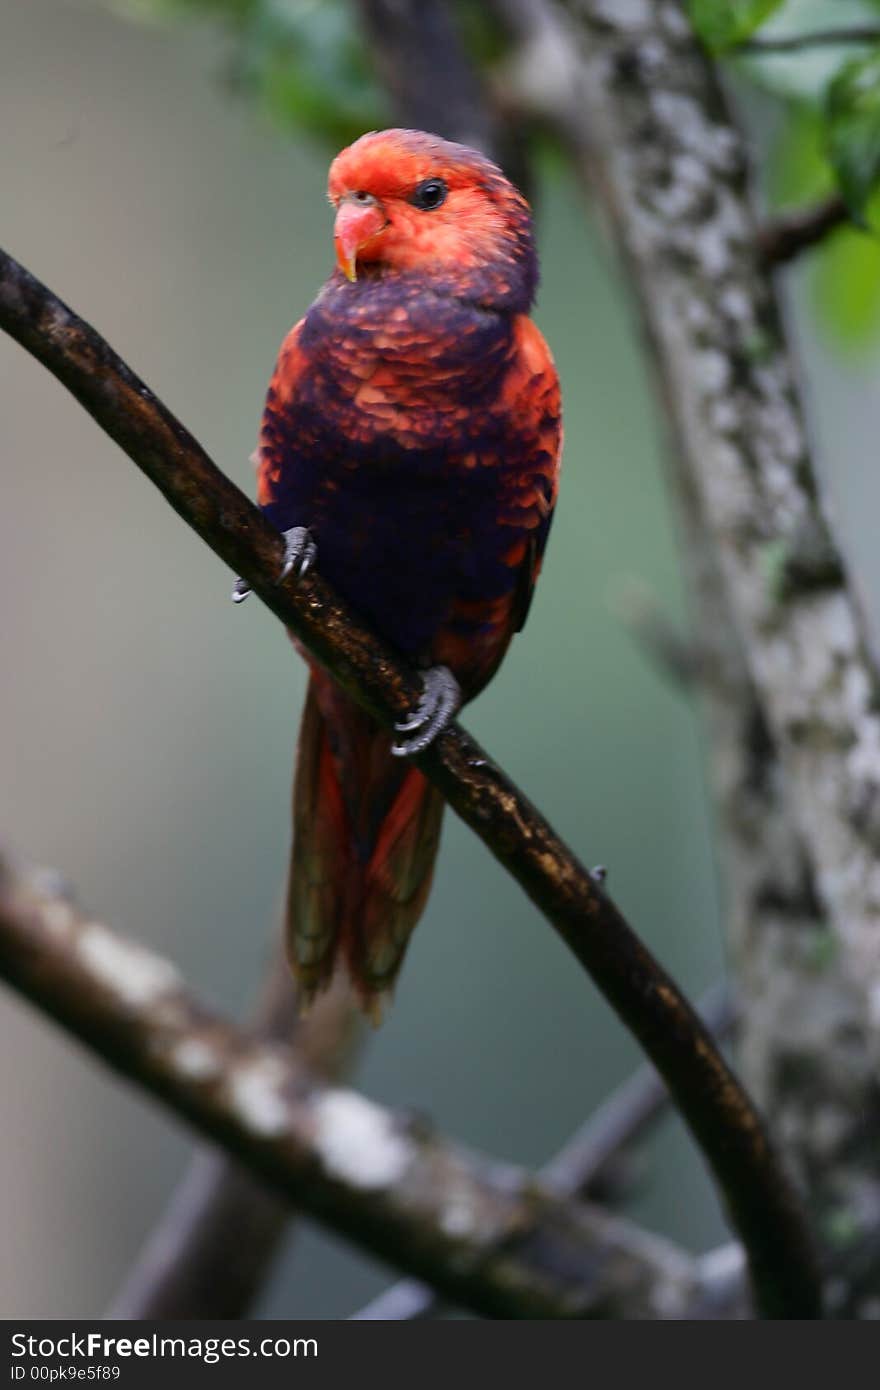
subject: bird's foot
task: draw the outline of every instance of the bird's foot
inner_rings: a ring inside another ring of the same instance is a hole
[[[461,690],[457,681],[450,670],[444,666],[435,666],[423,672],[424,691],[419,703],[409,716],[395,724],[395,734],[406,736],[398,739],[392,745],[392,754],[398,757],[411,756],[420,752],[436,739],[453,720],[462,703]]]
[[[291,573],[295,573],[297,578],[302,578],[314,564],[317,556],[317,545],[306,527],[292,527],[283,533],[285,544],[284,562],[276,582],[280,584]],[[246,580],[237,577],[233,587],[231,597],[234,603],[242,603],[252,591]]]
[[[317,557],[317,546],[307,527],[297,526],[282,532],[285,543],[284,562],[277,581],[279,584],[293,572],[296,578],[302,578],[314,564]]]

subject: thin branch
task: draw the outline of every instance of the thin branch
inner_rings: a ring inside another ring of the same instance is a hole
[[[454,723],[416,762],[530,896],[639,1041],[666,1083],[716,1179],[732,1222],[747,1251],[759,1308],[767,1316],[815,1317],[819,1309],[819,1289],[811,1239],[801,1206],[756,1110],[687,1000],[645,947],[600,886],[536,810],[459,725]],[[421,689],[418,677],[341,605],[319,574],[277,582],[284,547],[280,536],[101,337],[6,253],[0,250],[0,325],[58,378],[160,490],[191,527],[227,562],[367,710],[386,726],[412,708]]]
[[[204,1146],[198,1149],[104,1316],[110,1320],[159,1321],[247,1317],[274,1264],[293,1212],[274,1191],[222,1153]]]
[[[811,206],[778,215],[757,229],[757,252],[765,268],[775,268],[789,263],[805,252],[821,244],[832,232],[851,221],[850,210],[841,196],[836,194]]]
[[[689,692],[708,678],[707,659],[693,635],[684,631],[661,608],[653,591],[640,579],[632,577],[618,586],[611,599],[612,611],[629,632],[639,648],[656,672],[680,690]]]
[[[484,1315],[511,1317],[681,1317],[698,1292],[693,1261],[666,1243],[600,1211],[562,1202],[519,1170],[472,1154],[350,1091],[323,1087],[308,1076],[292,1048],[269,1044],[229,1024],[194,1001],[172,963],[123,938],[58,896],[41,876],[15,872],[6,861],[0,862],[0,973],[21,994],[77,1038],[113,1070],[142,1087],[290,1203],[348,1237],[370,1253],[431,1283],[448,1299]]]
[[[645,1063],[594,1112],[538,1174],[539,1181],[560,1198],[589,1198],[597,1187],[601,1187],[630,1147],[640,1139],[669,1103],[669,1093],[654,1068]],[[411,1279],[396,1282],[353,1315],[354,1320],[398,1321],[424,1319],[435,1315],[440,1305],[432,1289]],[[711,990],[699,1008],[708,1028],[720,1039],[733,1024],[735,1012],[729,990],[724,985]]]
[[[291,1223],[291,1207],[247,1170],[214,1149],[199,1149],[105,1316],[113,1320],[238,1319],[247,1316],[264,1283]],[[291,1043],[300,1064],[319,1080],[336,1080],[346,1072],[363,1033],[363,1025],[344,978],[340,976],[304,1018],[298,1016],[295,989],[283,950],[276,952],[253,1026],[260,1039]]]
[[[755,34],[737,45],[733,52],[755,55],[792,53],[817,47],[865,45],[880,44],[880,27],[873,25],[834,27],[803,33],[774,36]]]

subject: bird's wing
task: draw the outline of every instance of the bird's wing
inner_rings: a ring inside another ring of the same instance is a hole
[[[265,508],[273,504],[280,481],[287,451],[285,418],[296,391],[298,381],[307,363],[307,358],[300,345],[300,340],[304,321],[304,317],[293,326],[283,341],[268,389],[261,425],[259,443],[253,457],[257,473],[257,495],[259,504]]]
[[[498,470],[498,488],[493,497],[491,518],[482,519],[477,546],[489,556],[494,596],[485,598],[472,585],[456,598],[447,619],[432,645],[432,660],[450,666],[470,699],[483,688],[496,670],[513,635],[523,628],[541,565],[557,493],[562,447],[560,390],[555,365],[541,332],[523,315],[514,324],[513,348],[503,380],[481,423],[491,443],[481,461],[485,467]],[[509,571],[509,583],[499,585],[498,574]]]
[[[541,332],[526,315],[517,320],[515,352],[499,398],[499,407],[508,417],[514,457],[507,460],[501,520],[516,536],[505,558],[518,572],[510,616],[511,632],[518,632],[524,626],[542,563],[558,489],[563,442],[559,380],[553,358]]]

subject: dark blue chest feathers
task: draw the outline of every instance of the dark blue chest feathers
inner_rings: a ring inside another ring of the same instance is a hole
[[[299,342],[308,364],[298,379],[295,398],[276,409],[270,399],[264,421],[263,446],[284,462],[267,515],[281,529],[305,524],[317,539],[319,570],[391,643],[418,661],[429,654],[432,636],[447,617],[453,600],[480,601],[504,595],[515,579],[501,555],[510,538],[498,530],[502,476],[510,439],[499,396],[512,349],[512,325],[509,316],[421,293],[389,295],[377,284],[335,286],[332,281],[309,313]]]

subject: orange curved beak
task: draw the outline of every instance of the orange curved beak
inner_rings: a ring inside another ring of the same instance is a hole
[[[357,254],[385,228],[387,219],[380,204],[376,201],[365,202],[346,197],[339,204],[334,227],[334,242],[337,264],[348,280],[352,282],[356,280]]]

